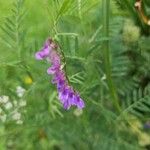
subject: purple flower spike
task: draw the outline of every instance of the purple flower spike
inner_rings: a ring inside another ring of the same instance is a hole
[[[47,73],[53,75],[52,83],[56,85],[58,93],[58,96],[60,101],[63,105],[64,109],[68,110],[71,106],[75,106],[80,109],[83,109],[85,106],[84,101],[80,98],[79,94],[74,91],[72,87],[68,84],[68,81],[64,71],[61,66],[61,57],[57,50],[58,46],[55,42],[50,39],[48,39],[45,43],[42,49],[43,50],[38,51],[35,55],[35,56],[37,60],[41,60],[45,59],[50,63],[53,65],[47,69]]]

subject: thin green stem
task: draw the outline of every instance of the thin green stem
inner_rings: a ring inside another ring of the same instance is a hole
[[[66,77],[66,78],[68,82],[69,83],[70,83],[69,79],[67,75],[66,61],[66,58],[64,53],[62,49],[63,48],[60,48],[60,52],[62,57],[63,67]]]
[[[105,66],[106,76],[108,84],[108,85],[110,92],[112,98],[113,104],[116,110],[119,112],[121,111],[121,109],[119,105],[118,95],[117,94],[115,86],[112,79],[111,70],[110,54],[109,47],[109,40],[105,40],[103,43],[103,48],[104,60]],[[103,35],[104,37],[108,37],[109,39],[109,17],[110,11],[109,13],[110,7],[110,0],[104,0],[102,1],[103,3],[102,5],[103,9],[102,7],[103,13]]]

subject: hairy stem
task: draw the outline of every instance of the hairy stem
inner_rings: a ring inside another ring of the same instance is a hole
[[[105,40],[103,43],[103,48],[104,60],[105,66],[106,76],[108,84],[108,85],[112,99],[114,107],[119,113],[121,109],[119,105],[118,95],[117,94],[116,89],[113,82],[111,74],[111,66],[110,57],[109,44],[109,40]],[[103,19],[103,36],[109,38],[109,14],[110,0],[103,0],[102,3],[103,3],[102,5],[103,9],[102,7]]]

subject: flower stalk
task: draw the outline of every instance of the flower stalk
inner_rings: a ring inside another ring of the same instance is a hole
[[[103,48],[104,62],[105,66],[106,76],[107,81],[110,93],[112,98],[113,104],[116,110],[119,112],[121,111],[121,109],[119,105],[119,102],[117,93],[116,88],[113,82],[111,72],[111,66],[110,57],[109,44],[109,40],[105,40],[103,43]],[[109,17],[110,11],[109,13],[110,5],[110,0],[104,0],[102,1],[102,5],[103,21],[103,36],[109,38]]]

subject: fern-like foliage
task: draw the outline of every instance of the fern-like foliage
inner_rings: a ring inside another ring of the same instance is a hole
[[[146,118],[149,119],[150,113],[150,87],[148,87],[150,86],[146,87],[144,91],[141,89],[135,90],[132,92],[127,94],[126,101],[125,101],[121,104],[123,104],[123,110],[121,114],[120,114],[118,118],[126,117],[127,114],[130,113],[139,117],[142,119],[144,116],[145,120]]]
[[[4,25],[1,25],[0,27],[3,32],[3,34],[1,40],[11,51],[12,52],[17,54],[20,60],[21,55],[22,52],[24,47],[23,47],[26,34],[26,31],[23,26],[23,21],[26,14],[26,11],[23,6],[24,6],[24,0],[17,0],[17,1],[13,3],[13,6],[11,10],[11,16],[6,18]]]

